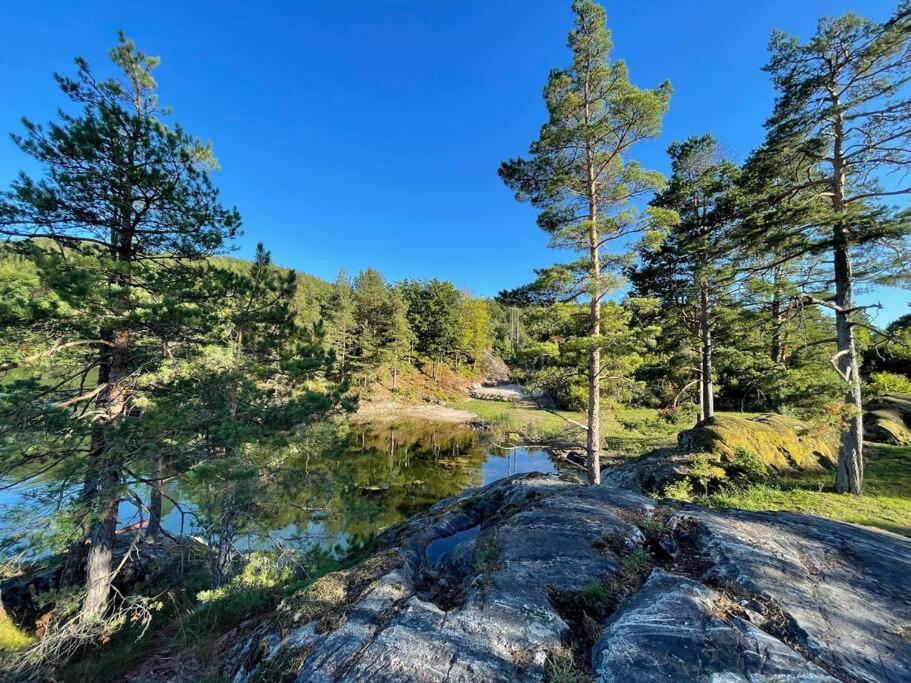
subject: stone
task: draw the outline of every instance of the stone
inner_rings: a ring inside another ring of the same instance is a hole
[[[283,613],[301,615],[297,620],[270,616],[256,628],[239,631],[226,677],[239,681],[276,680],[319,681],[544,681],[558,662],[598,681],[911,681],[911,600],[905,586],[911,573],[911,538],[797,514],[717,511],[680,503],[661,502],[614,486],[574,486],[553,475],[528,474],[512,477],[437,504],[430,511],[389,530],[377,540],[379,555],[328,580],[333,608],[328,613],[310,607],[313,593],[292,597]],[[279,622],[281,638],[271,637]]]

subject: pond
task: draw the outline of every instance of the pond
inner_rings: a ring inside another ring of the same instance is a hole
[[[253,549],[278,543],[305,549],[317,545],[340,552],[367,541],[380,531],[425,510],[442,499],[514,474],[534,471],[548,473],[556,471],[550,456],[542,449],[522,447],[503,449],[488,445],[479,433],[464,425],[410,420],[379,424],[353,424],[337,448],[320,450],[293,443],[274,457],[281,461],[282,476],[262,480],[243,514],[238,548]],[[175,482],[165,488],[163,527],[172,534],[200,534],[197,515],[212,498],[213,491]],[[0,506],[29,506],[31,489],[50,482],[47,475],[39,480],[0,493]],[[124,501],[119,512],[120,527],[136,523],[141,517],[135,504]],[[2,508],[0,530],[8,532],[14,519]]]

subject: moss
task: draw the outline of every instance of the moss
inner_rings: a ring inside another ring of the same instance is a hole
[[[755,455],[766,467],[779,472],[794,470],[818,472],[834,466],[836,458],[832,445],[815,430],[795,419],[779,415],[761,415],[751,419],[733,415],[718,415],[708,423],[682,433],[680,439],[681,443],[688,452],[703,452],[718,456],[722,466],[736,464],[740,453],[748,452]]]
[[[333,630],[341,625],[354,602],[385,574],[402,565],[402,560],[397,550],[392,550],[372,556],[349,570],[334,572],[321,577],[304,589],[291,596],[282,608],[284,626],[301,625],[315,621],[317,630],[322,633]]]

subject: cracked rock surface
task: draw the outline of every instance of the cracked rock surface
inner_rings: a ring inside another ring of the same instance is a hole
[[[282,605],[275,615],[242,638],[227,659],[234,681],[542,681],[562,670],[601,681],[911,681],[911,540],[898,535],[796,514],[717,511],[656,501],[620,488],[575,486],[548,474],[516,476],[439,503],[429,511],[385,533],[378,541],[378,555],[351,570],[326,577]]]

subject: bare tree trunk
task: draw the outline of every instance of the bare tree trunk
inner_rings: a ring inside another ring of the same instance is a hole
[[[212,564],[212,584],[215,589],[227,584],[231,577],[231,572],[233,556],[233,541],[236,525],[236,508],[234,496],[234,487],[233,483],[227,486],[222,497],[222,510],[220,523],[218,548]]]
[[[835,119],[834,134],[832,200],[836,219],[833,228],[833,258],[834,264],[836,323],[836,366],[847,386],[844,397],[846,415],[841,432],[836,477],[836,487],[839,492],[858,494],[862,493],[863,473],[863,421],[861,386],[851,318],[853,303],[853,279],[846,226],[841,222],[846,212],[845,197],[846,180],[844,169],[844,119],[839,113]]]
[[[393,362],[392,373],[392,392],[396,391],[397,387],[398,369],[398,362],[397,360]]]
[[[149,508],[149,522],[146,531],[146,539],[153,540],[157,538],[161,531],[162,501],[162,493],[161,489],[164,476],[164,454],[157,449],[153,457],[151,479],[151,486]]]
[[[700,285],[700,324],[701,346],[701,379],[700,383],[701,421],[706,421],[712,419],[714,415],[713,383],[712,374],[712,346],[710,312],[710,306],[708,294],[708,284],[703,281]]]
[[[88,476],[95,480],[87,488],[90,492],[90,509],[91,518],[88,534],[88,550],[86,562],[86,595],[81,614],[83,619],[93,619],[102,616],[106,608],[113,580],[112,565],[119,497],[118,490],[122,466],[119,456],[111,452],[107,434],[102,430],[91,456],[93,461],[88,470]],[[124,381],[128,371],[128,354],[129,332],[122,330],[114,334],[108,376],[108,387],[100,393],[95,407],[108,425],[126,411],[126,395]]]
[[[588,372],[588,390],[587,437],[588,473],[589,483],[600,484],[600,453],[601,449],[600,422],[600,386],[601,352],[600,345],[595,344],[590,352]],[[591,291],[590,289],[590,333],[595,339],[601,335],[601,280],[599,242],[595,185],[593,166],[590,160],[589,168],[589,243]]]

